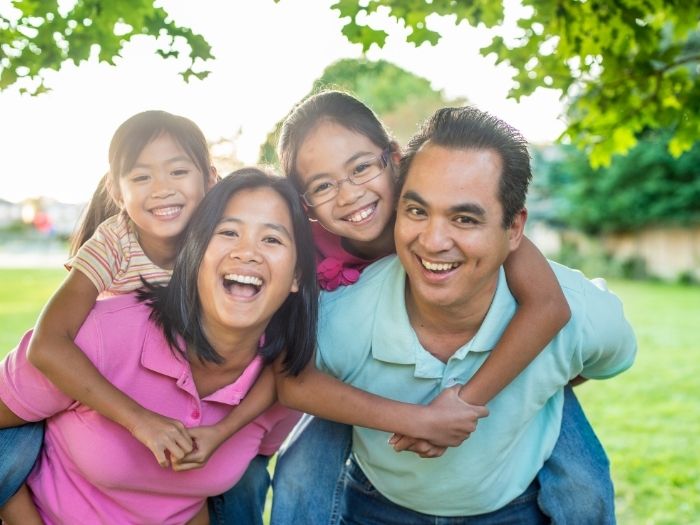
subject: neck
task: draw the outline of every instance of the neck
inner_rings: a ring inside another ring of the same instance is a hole
[[[138,239],[141,247],[145,255],[157,266],[164,269],[172,270],[176,256],[176,247],[178,243],[178,239],[156,239],[139,233]]]
[[[391,254],[395,252],[393,229],[394,220],[392,219],[379,236],[371,241],[358,241],[346,238],[342,238],[342,245],[347,251],[358,257],[369,260],[374,260]]]
[[[194,381],[201,396],[205,396],[223,387],[236,381],[257,355],[259,340],[264,330],[247,330],[243,333],[235,330],[219,331],[205,328],[205,335],[212,347],[223,359],[223,363],[202,362],[197,356],[194,348],[188,347],[188,358],[192,371]]]
[[[406,307],[411,325],[423,347],[437,358],[445,362],[461,347],[471,340],[478,331],[490,307],[498,283],[497,279],[471,294],[464,294],[464,300],[457,304],[447,306],[432,304],[417,297],[411,291],[410,284],[407,280],[405,293],[406,301]]]

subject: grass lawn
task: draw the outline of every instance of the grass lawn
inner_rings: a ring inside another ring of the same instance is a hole
[[[611,459],[617,497],[618,520],[622,525],[655,524],[673,525],[700,522],[700,455],[694,445],[700,432],[700,365],[700,341],[698,326],[700,319],[700,288],[654,283],[611,281],[608,286],[624,300],[626,313],[635,328],[639,342],[638,360],[631,370],[612,380],[586,383],[576,390]],[[0,270],[0,357],[15,345],[22,333],[33,324],[43,304],[65,275],[65,270]]]

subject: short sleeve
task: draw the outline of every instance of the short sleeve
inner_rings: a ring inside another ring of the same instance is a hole
[[[123,271],[124,257],[124,250],[121,244],[121,239],[112,227],[117,219],[112,218],[99,225],[91,238],[83,244],[75,256],[67,265],[80,271],[86,275],[100,293],[110,289],[116,276]]]
[[[280,405],[276,404],[266,412],[266,416],[276,419],[276,421],[262,439],[258,453],[264,455],[271,455],[275,453],[299,420],[301,416],[299,412],[285,408]]]
[[[586,311],[582,324],[580,343],[582,367],[581,375],[587,378],[596,379],[603,379],[617,375],[627,369],[632,365],[636,355],[637,345],[635,336],[631,326],[624,316],[622,304],[618,297],[595,283],[587,282],[583,288]]]
[[[45,419],[71,406],[75,402],[61,392],[42,374],[27,361],[27,349],[33,332],[29,331],[23,337],[18,347],[8,354],[0,364],[0,398],[15,415],[26,421],[37,421]]]

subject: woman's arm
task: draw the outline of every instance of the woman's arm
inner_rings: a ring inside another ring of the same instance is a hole
[[[63,392],[71,398],[79,401],[127,429],[142,443],[149,448],[162,466],[169,465],[166,449],[173,458],[181,458],[192,449],[192,442],[181,422],[158,415],[142,407],[107,381],[88,358],[74,343],[74,339],[95,303],[98,293],[92,282],[79,270],[73,268],[64,282],[45,306],[40,316],[28,349],[29,361]]]
[[[188,431],[195,443],[195,449],[181,459],[173,462],[173,469],[177,471],[189,470],[203,467],[211,456],[222,443],[269,408],[277,400],[274,373],[271,366],[265,366],[250,390],[238,406],[233,409],[225,418],[215,425],[190,428]]]
[[[461,388],[460,397],[467,402],[479,405],[485,405],[494,397],[531,363],[555,335],[568,321],[571,315],[570,309],[553,271],[545,258],[530,240],[524,237],[519,247],[509,255],[504,264],[508,284],[519,305],[515,314],[498,342],[486,360],[470,380]]]
[[[458,386],[444,391],[428,405],[417,405],[387,399],[356,388],[320,371],[311,363],[296,377],[284,374],[277,363],[275,378],[278,398],[283,405],[334,421],[422,438],[440,446],[457,446],[475,430],[479,418],[486,417],[489,411],[484,407],[469,405],[458,397]]]

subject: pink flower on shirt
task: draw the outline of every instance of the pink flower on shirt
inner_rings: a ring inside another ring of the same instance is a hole
[[[323,290],[332,291],[336,289],[340,286],[346,286],[354,283],[359,279],[360,271],[355,268],[344,266],[342,261],[332,257],[329,257],[322,260],[317,267],[317,274],[319,285]]]

